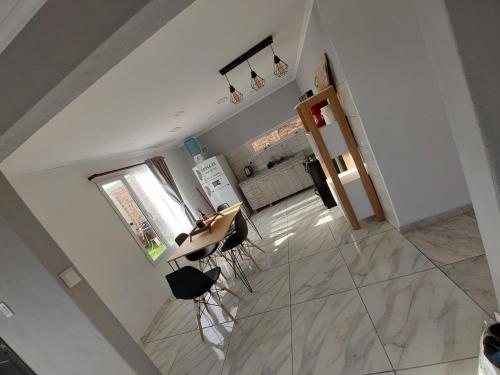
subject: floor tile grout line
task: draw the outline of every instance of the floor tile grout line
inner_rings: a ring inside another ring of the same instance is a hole
[[[284,309],[291,305],[287,305],[269,309],[241,317],[237,317],[237,320],[242,320],[260,315],[266,313]],[[188,333],[192,333],[198,330],[197,328],[191,330],[175,334],[149,341],[142,345],[150,344],[156,342],[183,335]],[[229,324],[233,321],[229,320],[225,320],[227,321],[219,322],[204,327],[201,329],[206,329]]]
[[[410,276],[415,275],[429,271],[436,269],[438,269],[438,267],[433,264],[432,265],[434,266],[428,269],[417,271],[403,275],[395,276],[387,279],[374,282],[370,283],[364,285],[356,286],[356,288],[360,289],[371,286],[391,281]]]
[[[407,234],[423,228],[431,226],[435,226],[441,223],[443,223],[451,219],[464,214],[462,213],[440,221],[430,224],[419,227],[411,231],[403,233],[401,233],[403,237],[407,239],[414,247],[432,263],[438,268],[442,267],[441,266],[437,264],[435,260],[426,255],[424,251],[415,243],[412,240]],[[472,257],[467,257],[461,260],[449,263],[442,265],[443,266],[451,264],[454,264],[465,260],[470,259],[484,255],[486,255],[484,251],[484,245],[483,247],[483,253],[478,255],[470,256]]]
[[[372,317],[366,305],[365,301],[364,301],[358,288],[356,288],[356,291],[366,311],[368,317],[372,325],[374,331],[386,356],[387,360],[393,371],[395,371],[395,368],[388,354],[385,346],[383,342],[380,337],[380,335],[376,327]]]
[[[451,265],[455,265],[455,264],[467,261],[469,261],[476,258],[482,257],[486,257],[486,254],[484,253],[482,254],[473,256],[464,258],[464,259],[441,265],[436,266],[439,268],[441,268],[446,267]]]
[[[448,361],[439,362],[435,363],[421,365],[410,367],[399,368],[394,370],[396,372],[422,368],[436,366],[448,364],[463,361],[479,358],[476,356],[471,356],[469,357],[461,358]],[[369,374],[367,375],[371,375],[373,374]]]
[[[494,317],[494,314],[493,316],[488,312],[477,302],[457,283],[450,277],[441,269],[438,267],[436,267],[445,277],[449,279],[452,283],[453,284],[467,296],[473,303],[491,319],[495,318]]]
[[[425,256],[435,267],[435,269],[437,269],[448,279],[460,290],[477,306],[484,312],[491,318],[495,318],[494,317],[488,312],[477,302],[457,283],[441,269],[441,267],[437,265],[436,264],[431,258],[427,257],[423,251],[415,244],[410,240],[412,239],[407,238],[407,240],[415,246],[419,252]],[[482,254],[480,255],[464,259],[462,261],[469,259],[469,260],[486,254]],[[455,264],[459,262],[454,262],[442,266],[445,266],[451,264]]]
[[[284,307],[268,310],[264,312],[251,315],[241,318],[237,318],[238,321],[241,320],[252,317],[269,312],[278,310],[286,308],[288,306],[284,306]],[[237,328],[235,324],[234,327],[231,332],[225,352],[225,353],[226,354],[230,347],[233,334]],[[222,375],[224,371],[224,367],[226,363],[227,355],[226,356],[225,354],[224,359],[222,366],[221,365],[220,375]],[[282,265],[277,265],[273,267],[271,267],[265,270],[263,270],[263,272],[277,268],[281,266],[284,266],[284,264]],[[290,283],[290,272],[289,261],[288,263],[289,281]],[[292,372],[293,370],[293,350],[291,354],[292,360]],[[290,294],[290,301],[291,303],[291,294]],[[290,289],[289,288],[289,293],[292,293],[290,291]],[[288,238],[287,240],[287,245],[288,243]],[[285,210],[285,214],[286,216],[286,212]],[[288,253],[288,257],[289,259],[289,255]],[[290,313],[291,315],[291,311],[290,309]]]
[[[274,308],[240,318],[241,320],[274,311],[283,309],[288,307],[290,315],[290,332],[292,372],[294,363],[293,348],[293,335],[292,312],[293,306],[307,303],[312,301],[330,297],[334,295],[356,290],[364,306],[369,318],[391,366],[393,370],[385,370],[395,372],[415,368],[425,367],[469,359],[473,357],[432,364],[428,364],[405,368],[395,369],[383,345],[378,332],[371,316],[362,297],[359,289],[373,285],[433,270],[437,268],[455,285],[461,290],[483,311],[489,316],[489,314],[443,271],[441,267],[484,256],[484,254],[477,255],[444,265],[437,265],[429,258],[410,240],[403,234],[404,238],[410,242],[429,262],[433,268],[394,277],[360,286],[355,284],[352,274],[341,250],[341,246],[351,245],[367,239],[373,236],[380,235],[395,228],[391,228],[382,231],[374,233],[353,241],[340,245],[333,233],[332,227],[329,222],[327,225],[329,231],[332,236],[335,247],[312,254],[295,260],[291,260],[290,247],[290,239],[287,238],[286,248],[289,253],[282,259],[287,259],[286,263],[269,267],[264,271],[271,271],[286,264],[288,265],[289,302],[288,306]],[[328,295],[305,300],[300,302],[292,303],[291,272],[291,264],[300,260],[320,254],[324,252],[335,250],[339,250],[344,263],[353,282],[355,288],[332,293]],[[278,208],[285,212],[276,220],[283,220],[286,229],[290,226],[290,216],[292,212],[288,206],[284,209]],[[160,339],[144,342],[147,344],[182,335],[186,337],[193,333],[197,330],[195,329],[189,331],[183,332]],[[204,330],[230,323],[226,321],[208,325]],[[234,329],[229,334],[228,343],[225,352],[229,350]],[[176,354],[169,371],[170,373],[179,356],[181,349]],[[225,364],[225,357],[221,369],[221,374],[223,373]],[[375,372],[369,375],[381,374],[385,371]],[[307,225],[310,227],[311,223]]]
[[[352,288],[340,291],[335,292],[325,295],[308,299],[303,301],[293,303],[289,306],[292,307],[296,306],[310,302],[316,301],[322,299],[328,298],[336,295],[345,293],[350,292],[355,290],[357,288],[353,287],[355,288]]]
[[[477,224],[477,220],[474,216],[466,215],[468,214],[466,213],[471,211],[467,211],[458,213],[454,214],[450,215],[452,216],[445,217],[434,222],[426,224],[423,224],[414,228],[410,230],[405,231],[404,233],[410,233],[421,229],[426,227],[440,225],[438,224],[444,223],[451,220],[463,215],[467,216],[473,219]]]
[[[289,260],[289,264],[291,264],[305,259],[308,258],[324,253],[329,252],[336,250],[338,250],[340,253],[340,248],[338,247],[333,247],[335,248],[331,248],[324,250],[322,250],[312,254],[304,256],[300,258],[292,260]],[[289,257],[290,259],[290,256]]]
[[[289,305],[290,327],[290,353],[291,357],[292,375],[294,374],[294,364],[293,341],[293,335],[292,312],[292,300],[291,293],[292,295],[291,282],[291,276],[290,253],[290,240],[291,239],[287,238],[287,244],[288,266],[288,271],[289,293],[289,299],[290,305]],[[287,209],[287,228],[288,226],[288,221],[289,223],[288,216],[288,206]]]
[[[379,341],[379,342],[383,349],[386,356],[387,360],[393,371],[394,373],[395,369],[394,366],[381,339],[374,322],[366,305],[365,302],[362,297],[358,287],[356,285],[353,278],[346,261],[341,251],[339,250],[340,253],[344,262],[355,287],[356,292],[362,303],[365,309],[367,315],[372,325],[374,331]]]
[[[402,235],[428,260],[434,267],[430,269],[420,271],[410,274],[393,278],[386,280],[370,284],[365,285],[360,287],[356,286],[357,291],[360,294],[359,289],[366,287],[397,279],[437,269],[448,279],[472,301],[481,311],[485,312],[487,316],[491,317],[491,315],[481,306],[464,290],[452,279],[430,258],[426,256],[424,252],[409,238],[403,234]],[[476,258],[485,254],[480,255],[464,259],[462,261],[469,259]],[[365,306],[372,322],[374,324],[372,319],[365,304]],[[394,371],[401,371],[402,369],[395,370],[393,365]],[[460,262],[461,261],[450,263],[448,264],[452,264]],[[364,305],[364,301],[361,296],[360,297]],[[424,365],[419,367],[430,366],[428,365]],[[392,362],[389,360],[392,367]],[[378,337],[378,331],[376,331]],[[349,273],[350,271],[348,267]],[[384,349],[385,352],[385,346]]]
[[[435,267],[439,268],[439,264],[438,266],[435,261],[424,253],[424,251],[420,249],[421,248],[410,239],[412,238],[410,238],[404,234],[402,234],[418,251],[432,263]]]
[[[229,335],[228,341],[224,351],[224,358],[220,371],[220,375],[222,375],[224,368],[224,367],[226,363],[227,353],[229,350],[232,338],[234,332],[237,328],[238,325],[235,323],[233,323],[231,331]],[[238,321],[238,319],[235,320]]]
[[[181,345],[177,351],[173,361],[172,362],[167,372],[167,374],[170,374],[180,352],[186,339],[186,337],[184,337],[184,341],[183,339]],[[185,335],[189,334],[187,333],[183,334]],[[194,332],[193,330],[192,332]],[[189,333],[191,333],[190,331]]]
[[[391,226],[391,228],[386,229],[379,232],[368,234],[364,237],[358,239],[343,243],[339,244],[334,234],[334,238],[337,243],[337,245],[339,248],[344,246],[351,245],[375,236],[378,235],[380,235],[387,232],[392,230],[396,230],[397,232],[397,229]],[[332,228],[330,228],[331,231],[333,232]]]
[[[230,347],[232,338],[234,332],[237,328],[237,324],[234,324],[229,337],[225,352],[224,360],[222,366],[221,365],[220,375],[222,375],[224,371],[224,367],[226,363],[227,356],[226,354]],[[254,314],[241,318],[237,318],[238,321],[241,320],[259,315],[259,314]],[[261,314],[262,314],[280,309],[286,308],[286,305],[285,307],[274,309],[268,310],[262,313]],[[293,350],[292,352],[292,371],[293,369]],[[275,267],[270,267],[268,270],[279,267],[277,266]],[[288,264],[287,262],[289,273],[290,271],[289,262]],[[291,294],[290,296],[290,303],[291,301]],[[289,280],[290,278],[290,273],[289,275]],[[287,238],[287,242],[288,244],[288,240]],[[290,294],[290,290],[289,288],[289,292]]]
[[[171,338],[183,335],[189,333],[194,332],[199,328],[194,328],[196,329],[189,330],[187,331],[174,334],[164,337],[155,339],[150,341],[145,342],[141,345],[144,345],[151,344],[156,342],[165,340]],[[208,326],[204,328],[208,328],[213,326]],[[225,323],[220,323],[223,324]]]

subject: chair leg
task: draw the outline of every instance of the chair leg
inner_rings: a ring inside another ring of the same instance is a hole
[[[252,262],[259,271],[262,271],[262,269],[257,263],[251,254],[250,254],[245,250],[244,246],[241,246],[241,250]]]
[[[199,301],[194,300],[195,310],[196,320],[197,324],[200,334],[202,342],[205,342],[201,323],[201,313],[199,303]]]
[[[236,260],[234,258],[235,256],[232,251],[228,251],[230,252],[230,256],[231,260],[232,261],[228,262],[231,266],[232,267],[235,274],[236,278],[240,279],[240,277],[237,271],[236,266]]]
[[[240,299],[240,296],[236,293],[230,289],[224,286],[218,282],[215,282],[215,286],[216,285],[221,289],[231,294],[239,299]]]
[[[258,229],[253,221],[250,216],[248,216],[242,211],[244,218],[245,216],[246,221],[250,223],[250,224],[253,228],[260,238],[262,240],[263,238]]]
[[[266,253],[262,248],[257,245],[252,241],[248,238],[246,238],[246,241],[250,243],[250,245],[251,245],[259,250],[264,253]]]
[[[209,257],[208,261],[213,265],[211,266],[217,267],[218,267],[218,266],[215,260]],[[229,281],[229,280],[223,272],[222,269],[220,272],[222,277],[227,281]]]
[[[218,303],[221,308],[231,319],[235,324],[239,324],[235,317],[233,316],[227,308],[217,296],[211,291],[209,291],[210,294],[214,300]]]
[[[208,309],[208,305],[207,302],[204,297],[200,297],[202,298],[202,301],[206,309]]]

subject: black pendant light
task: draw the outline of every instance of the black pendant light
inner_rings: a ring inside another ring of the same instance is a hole
[[[243,94],[239,91],[235,89],[235,88],[230,82],[226,74],[225,77],[229,85],[230,97],[230,101],[234,104],[236,104],[240,103],[243,98]]]
[[[254,71],[250,65],[249,61],[247,59],[247,63],[251,71],[251,87],[256,91],[264,87],[265,83],[265,79],[260,76]]]
[[[243,99],[243,94],[234,88],[229,81],[227,74],[235,68],[246,61],[250,69],[251,75],[251,87],[255,90],[260,90],[265,84],[265,79],[257,74],[250,65],[249,59],[261,51],[270,46],[272,50],[274,58],[274,74],[279,77],[285,76],[288,71],[288,65],[275,54],[272,45],[273,41],[273,37],[270,35],[260,42],[219,70],[219,73],[225,77],[229,85],[230,95],[230,101],[234,104],[240,103]]]
[[[287,64],[276,55],[272,46],[271,44],[270,46],[274,56],[274,74],[279,77],[281,77],[285,76],[288,71],[288,64]]]

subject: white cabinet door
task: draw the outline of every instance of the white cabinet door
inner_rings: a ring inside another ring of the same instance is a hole
[[[294,188],[294,193],[300,191],[304,189],[304,183],[303,179],[298,170],[298,166],[294,165],[289,169],[288,174],[291,186],[295,187]]]
[[[260,179],[258,182],[259,187],[262,192],[264,197],[265,197],[266,204],[269,204],[279,199],[277,193],[274,188],[272,178],[273,180],[273,176],[269,176],[271,177],[265,177]]]
[[[269,203],[264,192],[262,191],[260,186],[257,181],[253,182],[247,182],[240,186],[241,189],[251,207],[254,211],[268,204]]]
[[[273,187],[277,194],[277,199],[282,199],[290,195],[294,192],[289,180],[288,173],[288,169],[285,169],[278,172],[272,176]]]
[[[296,170],[294,165],[292,165],[284,171],[285,180],[287,184],[288,188],[288,195],[290,195],[302,190],[301,182],[298,175],[297,176]]]
[[[300,182],[299,183],[301,187],[301,190],[309,187],[313,185],[313,183],[312,179],[309,174],[309,173],[306,172],[304,168],[301,164],[297,164],[294,168],[297,178]]]

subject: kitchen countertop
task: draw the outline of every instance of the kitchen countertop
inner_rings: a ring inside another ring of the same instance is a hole
[[[286,159],[279,164],[275,164],[272,168],[264,168],[257,171],[251,176],[244,181],[239,183],[240,186],[257,180],[262,177],[268,176],[282,170],[287,168],[293,165],[300,164],[304,161],[304,157],[305,157],[303,153],[299,152],[299,153],[292,156]]]

